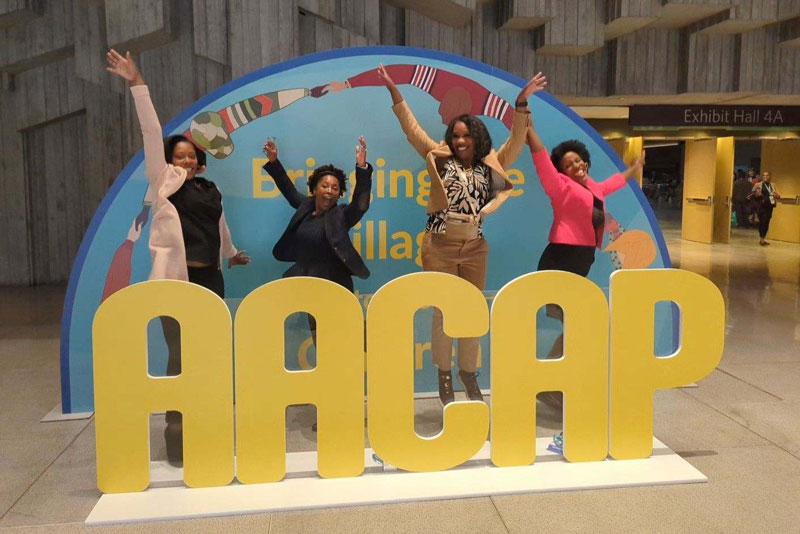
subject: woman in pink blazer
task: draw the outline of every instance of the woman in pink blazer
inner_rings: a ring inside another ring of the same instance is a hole
[[[531,122],[527,132],[527,142],[531,151],[534,165],[543,187],[551,202],[554,218],[548,237],[549,242],[538,262],[538,270],[559,270],[571,272],[586,277],[595,259],[595,250],[601,247],[605,220],[604,198],[625,186],[628,179],[644,165],[644,152],[631,167],[600,182],[594,180],[587,174],[591,164],[589,151],[581,141],[567,140],[556,146],[549,155]],[[560,409],[563,401],[560,393],[547,392],[540,394],[540,399],[552,407]],[[547,359],[561,357],[563,350],[563,334],[555,341]],[[557,306],[547,305],[547,315],[563,321],[563,311]]]
[[[533,162],[542,185],[551,202],[554,218],[548,237],[549,243],[539,261],[538,270],[564,270],[586,277],[595,258],[595,249],[601,247],[605,220],[604,198],[622,188],[630,177],[644,165],[644,152],[631,167],[600,182],[593,180],[588,174],[590,163],[590,155],[585,145],[577,140],[563,141],[548,154],[531,122],[527,132],[527,141],[531,150]]]
[[[251,261],[244,251],[239,251],[233,246],[222,208],[222,195],[214,183],[199,176],[205,170],[205,154],[183,135],[177,135],[162,139],[162,129],[143,79],[129,52],[125,57],[111,49],[107,55],[107,71],[129,81],[142,131],[145,156],[145,173],[154,195],[152,221],[149,242],[152,263],[150,279],[173,279],[191,282],[203,286],[224,298],[224,282],[220,267],[222,257],[228,258],[228,267],[247,264]],[[168,460],[174,464],[182,464],[182,418],[180,412],[167,410],[165,435]],[[167,377],[180,374],[180,330],[177,322],[171,318],[161,318],[168,349]]]

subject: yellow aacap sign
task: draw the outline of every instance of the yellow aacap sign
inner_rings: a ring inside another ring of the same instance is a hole
[[[443,432],[428,439],[414,433],[413,373],[414,315],[419,308],[436,305],[444,313],[446,334],[456,338],[482,336],[490,327],[490,314],[484,295],[467,281],[443,273],[425,272],[402,276],[381,287],[370,301],[366,315],[367,422],[371,447],[386,462],[406,471],[436,471],[452,468],[471,458],[483,446],[491,423],[491,460],[497,466],[525,466],[535,461],[536,393],[561,389],[565,396],[565,458],[573,462],[642,458],[651,455],[653,398],[655,389],[681,386],[706,376],[720,360],[724,341],[724,302],[717,288],[707,279],[684,270],[618,270],[611,275],[609,303],[600,288],[585,278],[565,272],[545,271],[527,274],[509,282],[495,295],[491,310],[491,410],[482,402],[455,402],[445,407]],[[185,482],[190,488],[228,485],[235,477],[244,484],[281,481],[286,470],[285,411],[289,404],[314,403],[318,414],[318,472],[323,477],[356,477],[364,471],[364,315],[356,296],[330,281],[312,278],[288,278],[267,283],[243,298],[233,326],[227,305],[210,290],[185,282],[162,280],[139,283],[114,293],[98,309],[93,326],[98,485],[106,493],[141,491],[149,485],[148,416],[153,412],[176,409],[183,413]],[[172,377],[151,377],[147,371],[147,324],[158,316],[172,316],[181,323],[182,374]],[[317,320],[318,365],[311,371],[286,371],[284,360],[284,319],[296,312],[310,312]],[[550,302],[564,309],[564,357],[557,360],[536,359],[536,311]],[[654,318],[656,302],[673,301],[681,309],[681,345],[671,357],[654,356]]]

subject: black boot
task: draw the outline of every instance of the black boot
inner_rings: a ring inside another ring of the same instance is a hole
[[[465,393],[469,400],[474,401],[483,401],[483,397],[477,382],[478,373],[476,372],[471,373],[463,371],[459,371],[458,375],[461,383],[464,388]]]
[[[452,383],[452,375],[450,370],[444,371],[440,370],[438,371],[439,387],[439,399],[443,407],[454,401],[454,393]]]
[[[167,425],[164,433],[165,437],[167,456],[169,464],[178,467],[183,467],[183,451],[182,428],[182,414],[177,411],[167,411],[166,416],[166,421]]]

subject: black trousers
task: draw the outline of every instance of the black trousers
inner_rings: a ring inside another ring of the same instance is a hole
[[[181,360],[180,327],[178,322],[172,317],[160,317],[161,322],[168,351],[167,376],[175,376],[181,374]],[[166,418],[167,427],[165,431],[165,437],[168,460],[173,463],[181,462],[183,458],[182,415],[179,411],[166,411]],[[205,267],[188,267],[188,277],[190,282],[200,285],[216,293],[220,298],[224,298],[224,280],[220,269],[216,265]]]
[[[750,226],[748,218],[749,216],[749,210],[746,202],[739,202],[734,204],[734,210],[736,213],[737,223],[737,227],[744,228]]]
[[[759,235],[762,239],[766,237],[769,227],[774,208],[771,204],[767,204],[761,208],[758,213],[759,219],[759,224],[758,228],[759,232]]]

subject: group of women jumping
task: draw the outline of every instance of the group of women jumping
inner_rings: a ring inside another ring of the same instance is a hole
[[[443,141],[431,139],[420,126],[387,70],[381,64],[377,70],[390,94],[395,115],[410,144],[425,161],[432,182],[426,212],[428,216],[421,251],[423,270],[454,274],[484,290],[489,248],[482,229],[483,220],[507,201],[513,186],[504,170],[516,160],[527,141],[539,179],[551,201],[554,217],[548,243],[537,268],[563,270],[586,276],[602,243],[605,197],[621,188],[643,164],[643,154],[630,168],[599,183],[589,177],[590,155],[585,145],[577,140],[564,141],[548,153],[533,127],[527,99],[548,84],[540,72],[524,86],[517,97],[510,136],[496,152],[485,124],[474,115],[462,114],[448,124]],[[219,262],[227,257],[229,266],[249,264],[251,258],[233,246],[222,208],[222,196],[214,183],[199,176],[205,170],[205,154],[183,135],[162,139],[162,130],[144,81],[130,54],[123,56],[111,49],[107,55],[108,71],[129,81],[144,138],[145,172],[155,194],[149,244],[152,260],[151,279],[174,279],[195,282],[224,297],[224,284]],[[268,160],[264,167],[295,212],[272,252],[276,259],[294,263],[283,276],[312,276],[326,279],[353,290],[352,276],[366,278],[371,274],[347,234],[369,209],[372,167],[367,161],[367,144],[362,136],[356,149],[356,186],[349,204],[338,204],[347,186],[345,173],[332,165],[319,166],[308,178],[309,196],[296,189],[278,158],[278,148],[272,138],[263,147]],[[442,313],[435,308],[431,332],[433,360],[438,369],[439,396],[443,406],[454,400],[451,353],[453,340],[444,333]],[[458,344],[458,378],[469,401],[483,401],[477,378],[478,338],[462,338]],[[167,456],[172,463],[182,461],[181,421],[179,412],[167,412]],[[169,349],[168,376],[180,373],[179,337],[174,326],[164,325]],[[308,317],[313,337],[316,329],[313,318]]]

